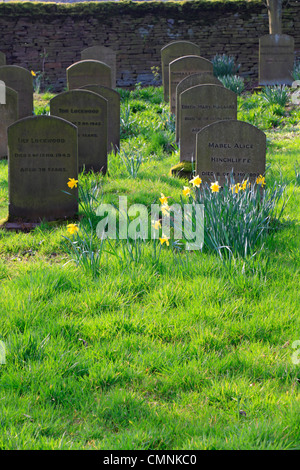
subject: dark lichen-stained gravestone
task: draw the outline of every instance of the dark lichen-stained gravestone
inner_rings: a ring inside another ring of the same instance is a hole
[[[59,94],[50,100],[50,114],[61,117],[76,125],[78,129],[78,155],[79,171],[91,171],[106,173],[107,169],[107,100],[101,96],[91,91],[80,89],[76,89]]]
[[[207,84],[209,85],[198,85],[190,88],[181,93],[179,98],[180,114],[180,161],[195,161],[196,147],[196,134],[204,127],[213,122],[221,120],[237,118],[237,95],[224,87],[219,85]]]
[[[185,78],[177,85],[176,90],[176,141],[178,142],[180,138],[180,128],[179,124],[180,120],[180,116],[179,97],[181,93],[187,89],[197,85],[210,84],[214,84],[218,85],[223,86],[222,82],[216,77],[211,73],[199,73],[190,75]]]
[[[201,178],[203,183],[208,183],[217,180],[221,186],[227,183],[226,178],[230,179],[230,175],[233,174],[235,182],[240,182],[247,178],[250,182],[254,183],[259,175],[264,175],[265,171],[266,153],[266,136],[261,130],[250,124],[245,122],[234,120],[218,121],[207,126],[197,133],[196,140],[196,172]]]
[[[213,73],[213,64],[208,60],[200,56],[190,55],[191,56],[186,56],[176,59],[169,64],[169,78],[170,110],[174,115],[176,111],[176,88],[179,83],[185,78],[190,75],[197,73]]]
[[[78,89],[86,85],[97,84],[109,87],[111,88],[112,84],[112,79],[111,68],[106,64],[100,61],[94,60],[84,60],[76,62],[67,68],[67,84],[68,90]]]
[[[69,178],[78,179],[77,132],[77,127],[61,118],[50,116],[33,116],[17,121],[8,128],[8,142],[9,156],[8,160],[9,172],[9,222],[25,223],[30,222],[39,222],[44,219],[49,220],[65,219],[75,216],[78,210],[77,189],[72,189],[73,197],[65,193],[69,189],[67,185]]]
[[[282,34],[271,34],[263,36],[259,40],[259,84],[268,86],[277,85],[291,85],[293,82],[293,78],[292,74],[294,65],[294,38],[288,35]]]
[[[108,65],[111,69],[111,78],[112,82],[111,87],[114,88],[116,87],[116,52],[112,48],[104,46],[99,45],[95,45],[85,49],[81,53],[81,59],[84,60],[92,59],[95,60],[100,61]]]
[[[5,87],[5,103],[0,103],[0,158],[6,158],[8,154],[7,149],[7,131],[8,127],[18,120],[18,93],[14,90],[8,87]]]
[[[30,72],[25,68],[13,65],[6,65],[0,67],[0,79],[4,82],[6,86],[15,90],[18,94],[18,100],[19,108],[18,117],[19,119],[33,115],[33,78]]]
[[[116,152],[120,147],[120,94],[116,91],[111,88],[106,87],[99,85],[87,85],[82,88],[96,93],[104,97],[107,101],[107,121],[108,143],[108,153],[112,150]]]
[[[200,55],[200,50],[199,46],[194,43],[187,41],[174,41],[164,46],[161,50],[161,59],[162,75],[162,79],[164,95],[164,100],[167,101],[169,100],[169,64],[176,59],[183,56],[192,55]]]

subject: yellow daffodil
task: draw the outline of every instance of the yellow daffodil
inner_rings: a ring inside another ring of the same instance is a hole
[[[162,246],[165,242],[168,247],[169,245],[169,240],[163,233],[161,238],[159,238],[161,244]]]
[[[216,182],[212,183],[211,184],[210,188],[212,192],[219,192],[219,190],[221,186],[220,187],[217,180]]]
[[[182,191],[184,196],[186,196],[190,195],[191,191],[192,190],[188,187],[184,186],[183,190]]]
[[[152,225],[156,231],[157,230],[160,228],[161,228],[161,224],[159,220],[156,220]]]
[[[265,177],[261,176],[263,175],[258,175],[260,176],[256,179],[256,183],[262,185],[260,186],[264,186],[266,184],[265,181]]]
[[[231,189],[232,193],[238,193],[242,188],[243,187],[239,185],[241,184],[239,183],[236,184],[231,186]]]
[[[200,185],[202,182],[201,177],[200,179],[199,175],[195,176],[192,180],[188,181],[192,184],[193,184],[194,188],[196,185],[196,187],[200,187]]]
[[[32,70],[31,69],[31,74],[34,78],[36,75],[36,73]]]
[[[78,180],[76,180],[73,178],[69,178],[69,180],[67,184],[71,189],[75,187],[77,187]]]
[[[245,191],[247,187],[247,185],[250,186],[250,182],[247,181],[249,180],[246,180],[242,183],[241,188],[241,189]]]
[[[168,204],[164,204],[161,206],[162,214],[165,215],[169,214],[170,210],[170,206],[169,208]]]
[[[161,198],[159,198],[160,201],[162,205],[168,204],[168,198],[163,195],[165,194],[161,193]]]
[[[67,227],[67,231],[71,234],[73,234],[79,231],[79,229],[77,225],[78,224],[68,224]]]

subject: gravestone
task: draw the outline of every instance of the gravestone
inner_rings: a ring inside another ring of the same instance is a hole
[[[21,224],[29,222],[39,223],[42,219],[49,220],[65,219],[75,216],[78,210],[77,199],[78,195],[76,187],[72,191],[73,197],[65,193],[69,189],[67,183],[69,178],[78,179],[77,140],[77,128],[72,124],[58,117],[41,115],[24,118],[14,123],[8,129],[8,142],[9,156],[8,161],[9,173],[9,222],[17,222]]]
[[[96,93],[103,97],[107,100],[107,122],[108,144],[108,151],[109,153],[112,149],[115,153],[120,147],[120,94],[116,91],[111,88],[106,87],[99,85],[88,85],[82,88]]]
[[[162,76],[162,80],[164,95],[164,100],[167,101],[169,100],[169,64],[176,59],[183,56],[192,55],[200,55],[200,50],[199,46],[191,42],[187,41],[174,41],[164,46],[161,50],[161,58]]]
[[[67,68],[67,82],[68,90],[78,89],[86,85],[97,84],[109,87],[111,88],[112,81],[111,74],[111,68],[106,64],[100,61],[94,60],[83,60],[73,64]]]
[[[19,119],[33,115],[33,78],[30,72],[27,70],[25,68],[13,65],[0,66],[0,79],[5,83],[7,87],[14,89],[18,94],[18,103],[19,107],[18,116]]]
[[[217,180],[222,187],[226,182],[226,176],[230,179],[230,175],[233,171],[235,182],[241,182],[246,178],[255,183],[257,176],[265,174],[266,150],[266,136],[261,130],[250,124],[245,122],[234,120],[228,120],[226,121],[220,121],[210,124],[197,133],[196,142],[196,172],[204,182],[212,182]]]
[[[98,45],[92,46],[81,51],[81,60],[86,60],[91,59],[95,60],[100,61],[106,64],[111,67],[111,72],[112,82],[111,87],[114,88],[116,87],[116,52],[112,48]]]
[[[213,64],[208,60],[200,56],[190,55],[191,56],[186,56],[176,59],[169,64],[169,76],[170,110],[174,115],[176,111],[176,88],[179,83],[185,78],[190,75],[197,73],[209,73],[213,74]]]
[[[179,123],[180,129],[180,161],[195,161],[196,149],[196,134],[204,127],[216,121],[228,119],[237,119],[237,95],[233,92],[220,85],[207,84],[209,85],[198,85],[190,88],[181,93],[179,98],[180,114],[181,118]]]
[[[6,65],[6,55],[2,52],[0,52],[0,66]]]
[[[277,85],[291,85],[293,82],[292,74],[294,65],[294,41],[293,37],[283,34],[272,34],[263,36],[259,40],[259,84],[268,86]]]
[[[5,91],[5,103],[2,105],[0,101],[0,158],[6,158],[8,154],[7,149],[7,130],[9,126],[18,120],[18,93],[14,90],[6,86]]]
[[[2,104],[6,104],[6,87],[5,83],[1,80],[0,81],[0,105]]]
[[[181,93],[187,89],[197,85],[209,84],[213,84],[223,86],[222,82],[216,77],[211,73],[199,73],[193,74],[188,76],[179,83],[176,88],[176,142],[178,142],[180,138],[180,128],[179,124],[180,120],[180,116],[179,97]]]
[[[79,171],[93,171],[106,173],[107,167],[107,100],[92,91],[76,89],[59,94],[50,100],[50,114],[61,117],[75,125],[78,129],[78,159]]]

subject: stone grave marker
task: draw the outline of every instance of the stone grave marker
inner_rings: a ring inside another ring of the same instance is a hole
[[[174,41],[164,46],[161,50],[161,58],[162,76],[162,80],[164,95],[164,100],[167,101],[169,100],[169,64],[176,59],[183,56],[192,55],[200,55],[200,50],[199,46],[194,43],[187,41]]]
[[[77,199],[78,195],[76,187],[72,191],[74,198],[63,192],[69,190],[67,185],[69,178],[78,179],[77,140],[77,128],[72,124],[58,117],[41,115],[24,118],[14,123],[8,129],[8,142],[9,156],[8,160],[9,174],[9,224],[14,222],[19,224],[38,223],[43,219],[48,220],[54,220],[74,217],[79,209]]]
[[[95,45],[97,46],[92,46],[81,51],[81,60],[86,60],[91,59],[95,60],[100,61],[106,64],[111,67],[111,72],[112,82],[111,87],[114,88],[116,87],[116,52],[112,48],[99,45]]]
[[[1,80],[0,81],[0,105],[2,104],[6,104],[6,87],[5,83]]]
[[[176,88],[179,83],[185,78],[190,75],[197,73],[209,73],[213,74],[213,64],[208,60],[202,57],[194,55],[189,55],[191,56],[186,56],[176,59],[169,64],[169,78],[170,110],[174,115],[176,111]]]
[[[14,90],[6,86],[5,91],[5,103],[0,103],[0,158],[6,158],[8,154],[7,149],[7,130],[9,126],[18,120],[18,93]]]
[[[78,159],[79,171],[91,171],[106,173],[107,169],[107,100],[101,96],[91,91],[76,89],[59,94],[50,100],[50,114],[61,117],[75,125],[78,129]]]
[[[181,93],[179,98],[180,114],[181,118],[179,123],[180,129],[180,161],[195,161],[196,157],[196,135],[202,128],[215,121],[231,119],[237,119],[237,95],[233,92],[220,85],[206,84],[208,85],[198,85],[190,88]]]
[[[197,133],[196,142],[196,172],[204,182],[212,182],[217,180],[222,187],[226,182],[226,177],[230,179],[230,175],[232,171],[236,183],[248,178],[251,182],[255,182],[257,177],[265,174],[266,150],[266,136],[261,130],[250,124],[245,122],[234,120],[228,120],[226,121],[218,121],[207,126]]]
[[[2,52],[0,52],[0,66],[6,65],[6,55]]]
[[[292,75],[294,64],[294,40],[291,36],[283,34],[270,34],[264,36],[259,39],[259,84],[264,86],[283,85],[290,85],[294,82]]]
[[[87,90],[88,90],[96,93],[103,97],[107,100],[107,117],[108,147],[108,153],[112,150],[116,152],[120,147],[120,95],[117,91],[110,88],[99,85],[88,85],[81,88]]]
[[[6,65],[0,67],[0,80],[4,82],[6,86],[15,90],[18,94],[18,102],[19,106],[18,117],[19,119],[33,115],[33,78],[30,71],[26,70],[25,68],[13,65]]]
[[[67,84],[68,90],[78,89],[86,85],[97,84],[109,87],[111,88],[112,81],[111,74],[111,68],[106,64],[100,61],[94,60],[84,60],[76,62],[67,68]]]
[[[181,93],[187,89],[197,85],[209,84],[213,84],[223,86],[222,82],[216,77],[211,73],[199,73],[193,74],[188,76],[179,83],[176,88],[176,114],[175,112],[176,118],[176,141],[178,142],[180,138],[180,130],[179,128],[180,116],[179,97]]]

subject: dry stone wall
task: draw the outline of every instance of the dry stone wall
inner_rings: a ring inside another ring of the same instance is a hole
[[[262,1],[217,1],[211,2],[201,0],[189,2],[91,2],[66,4],[62,3],[0,3],[0,25],[1,31],[0,50],[5,53],[8,65],[18,65],[34,71],[44,71],[47,86],[51,84],[53,91],[62,91],[66,86],[66,69],[73,63],[80,60],[82,50],[97,44],[113,48],[117,54],[117,87],[130,87],[140,81],[143,85],[156,83],[153,68],[158,66],[161,78],[160,49],[173,40],[189,40],[199,45],[202,56],[210,61],[216,53],[232,55],[241,66],[240,73],[248,76],[254,80],[258,80],[258,65],[259,37],[268,34],[268,17],[266,8]],[[283,33],[291,35],[295,38],[295,54],[300,59],[300,1],[290,1],[283,14]]]

